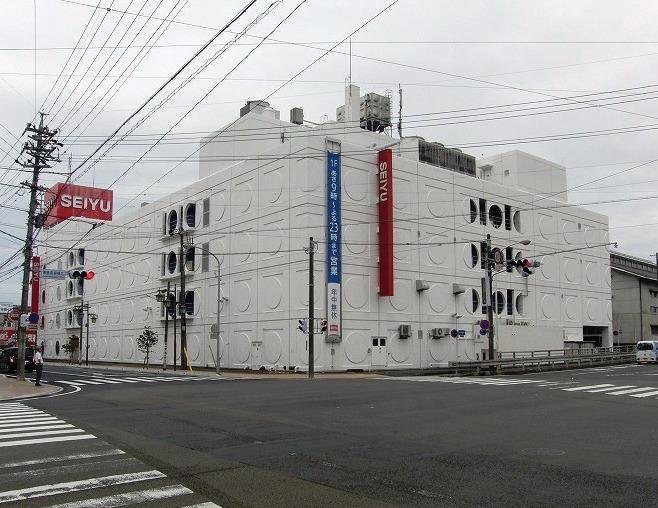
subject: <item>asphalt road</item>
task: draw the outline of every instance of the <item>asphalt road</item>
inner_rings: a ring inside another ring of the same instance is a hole
[[[39,485],[77,481],[156,471],[164,476],[125,483],[19,501],[19,506],[43,506],[135,492],[159,492],[162,488],[190,490],[162,501],[145,501],[142,506],[188,506],[210,501],[222,507],[246,506],[658,506],[658,447],[655,440],[658,417],[658,367],[653,365],[623,366],[494,378],[443,378],[434,376],[407,378],[228,379],[166,379],[158,374],[115,373],[54,366],[44,379],[67,387],[69,394],[25,401],[24,405],[52,414],[95,438],[28,446],[28,459],[83,454],[92,445],[126,452],[119,458],[130,463],[103,464],[117,458],[79,459],[99,463],[88,469],[64,469],[70,462],[50,460],[40,475],[29,478],[26,466],[6,467],[19,461],[25,446],[0,448],[0,472],[15,477],[0,477],[0,490],[21,490],[27,482]],[[13,406],[0,415],[0,426]]]

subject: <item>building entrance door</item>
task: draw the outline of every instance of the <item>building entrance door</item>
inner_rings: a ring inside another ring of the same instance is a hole
[[[384,336],[372,336],[371,338],[372,342],[371,347],[371,365],[375,367],[387,366],[387,338]]]
[[[257,370],[262,366],[262,341],[252,341],[252,352],[251,356],[252,360],[252,369]]]

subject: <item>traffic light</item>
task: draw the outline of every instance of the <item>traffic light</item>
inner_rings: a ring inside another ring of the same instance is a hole
[[[320,332],[323,333],[327,331],[327,320],[323,319],[324,320],[320,320]]]
[[[303,332],[302,333],[306,334],[307,332],[307,323],[306,319],[299,319],[298,322],[298,329]]]
[[[72,272],[71,271],[70,277],[76,279],[81,279],[90,280],[94,278],[95,274],[93,271],[83,271],[76,270]]]
[[[535,269],[541,266],[541,262],[537,260],[525,259],[521,261],[520,259],[521,275],[527,277],[535,272]]]

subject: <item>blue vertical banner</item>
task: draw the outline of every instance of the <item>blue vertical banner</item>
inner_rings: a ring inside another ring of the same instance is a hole
[[[339,342],[341,338],[341,218],[341,153],[327,152],[327,342]]]

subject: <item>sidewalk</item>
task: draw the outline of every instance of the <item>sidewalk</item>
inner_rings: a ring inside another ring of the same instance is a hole
[[[62,391],[62,388],[51,385],[43,385],[36,387],[32,381],[18,381],[0,374],[0,401],[21,398],[53,394]]]
[[[148,370],[144,368],[141,364],[121,364],[117,365],[107,364],[98,364],[92,363],[87,367],[69,363],[49,360],[48,367],[61,366],[78,368],[82,370],[125,372],[137,372],[155,374],[153,375],[163,374],[181,376],[203,376],[207,377],[216,375],[214,369],[204,368],[198,369],[193,367],[193,371],[184,371],[179,368],[175,371],[170,365],[165,372],[160,365],[151,364]],[[221,371],[221,376],[233,378],[262,379],[307,379],[307,372],[301,372],[297,373],[289,371],[262,371],[229,369]],[[364,377],[378,377],[378,375],[368,372],[351,372],[319,373],[315,372],[315,378],[322,379],[341,379],[345,378],[352,379]]]

